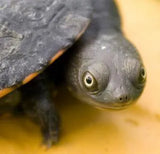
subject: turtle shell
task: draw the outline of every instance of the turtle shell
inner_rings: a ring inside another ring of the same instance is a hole
[[[91,7],[90,0],[25,0],[0,0],[0,98],[21,85],[27,83],[45,69],[48,65],[52,63],[68,48],[79,38],[86,29],[90,21]]]

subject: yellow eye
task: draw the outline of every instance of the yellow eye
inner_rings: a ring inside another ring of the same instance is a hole
[[[84,73],[83,78],[83,83],[86,89],[92,92],[98,90],[98,86],[97,82],[95,78],[91,73],[87,71],[87,72]]]
[[[84,78],[84,82],[86,86],[87,88],[88,86],[88,88],[93,86],[94,79],[92,75],[90,73],[86,73],[85,77]]]

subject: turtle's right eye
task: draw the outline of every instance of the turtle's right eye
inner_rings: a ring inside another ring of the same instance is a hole
[[[82,78],[82,81],[84,86],[88,91],[93,92],[97,91],[98,89],[98,85],[97,81],[93,75],[89,72],[87,72],[89,71],[85,72]]]

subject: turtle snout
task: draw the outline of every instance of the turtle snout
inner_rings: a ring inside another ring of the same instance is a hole
[[[125,84],[123,85],[121,85],[114,90],[112,92],[113,99],[114,99],[116,103],[120,105],[124,105],[130,103],[131,99],[131,89],[126,88]]]
[[[111,96],[113,96],[116,103],[120,105],[125,105],[126,104],[127,106],[128,102],[129,104],[131,99],[130,90],[124,87],[125,86],[121,86],[118,88],[114,91],[113,90],[113,95]]]
[[[122,103],[126,103],[130,101],[130,97],[129,94],[125,93],[126,94],[121,94],[116,97],[117,101],[117,102]]]

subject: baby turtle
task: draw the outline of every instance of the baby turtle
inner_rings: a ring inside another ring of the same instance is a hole
[[[121,24],[119,15],[116,7],[114,1],[110,0],[92,0],[92,5],[88,4],[86,0],[82,1],[68,0],[67,5],[74,9],[72,16],[77,16],[69,21],[65,18],[57,27],[60,19],[68,14],[68,11],[62,14],[54,15],[55,19],[49,18],[51,23],[47,26],[36,20],[23,24],[28,18],[21,22],[20,27],[13,31],[7,23],[7,29],[17,36],[12,38],[2,37],[4,39],[13,39],[10,44],[17,47],[9,55],[3,54],[2,62],[5,64],[0,75],[3,80],[0,80],[0,86],[3,93],[7,91],[10,86],[15,88],[21,84],[26,83],[44,69],[48,64],[53,63],[49,71],[43,73],[20,89],[22,93],[23,100],[20,105],[26,114],[38,121],[41,127],[45,144],[50,146],[58,140],[59,130],[59,119],[51,96],[50,83],[47,78],[48,78],[56,82],[64,77],[68,88],[79,99],[99,108],[112,109],[121,109],[125,108],[134,102],[141,94],[144,88],[146,78],[146,74],[142,60],[136,49],[124,36],[120,28]],[[54,63],[55,59],[61,55],[66,48],[71,46],[79,33],[81,33],[89,23],[90,13],[92,7],[93,7],[93,18],[89,27],[86,32],[78,42],[60,58]],[[10,19],[11,13],[6,20],[13,22],[13,28],[17,27],[17,21],[15,20],[21,21],[19,15],[15,16]],[[43,9],[52,6],[49,2],[40,0],[44,3],[39,4]],[[27,0],[22,8],[19,7],[22,2],[15,7],[18,9],[27,8],[29,0]],[[30,30],[30,26],[33,27],[34,32],[23,35],[27,28]],[[3,43],[2,50],[6,52],[12,49],[4,47],[6,40],[4,40]],[[37,19],[45,16],[38,13],[39,9],[35,11]],[[39,21],[46,20],[50,14],[46,12],[46,17]],[[22,44],[26,35],[29,38]],[[60,0],[55,2],[54,6],[60,2]],[[11,9],[3,11],[9,13]],[[29,18],[34,16],[28,13]],[[28,77],[28,72],[33,74]],[[17,53],[16,57],[11,55]],[[60,26],[60,30],[55,29]],[[12,8],[12,4],[8,7]],[[69,28],[65,27],[69,24]],[[7,69],[7,73],[3,71]],[[48,28],[52,28],[53,31],[52,31]],[[27,50],[30,53],[26,54]],[[56,10],[59,12],[60,8]],[[56,21],[55,24],[51,22]],[[19,30],[22,30],[20,34]],[[22,51],[19,53],[16,51]],[[43,5],[47,7],[42,7]]]

